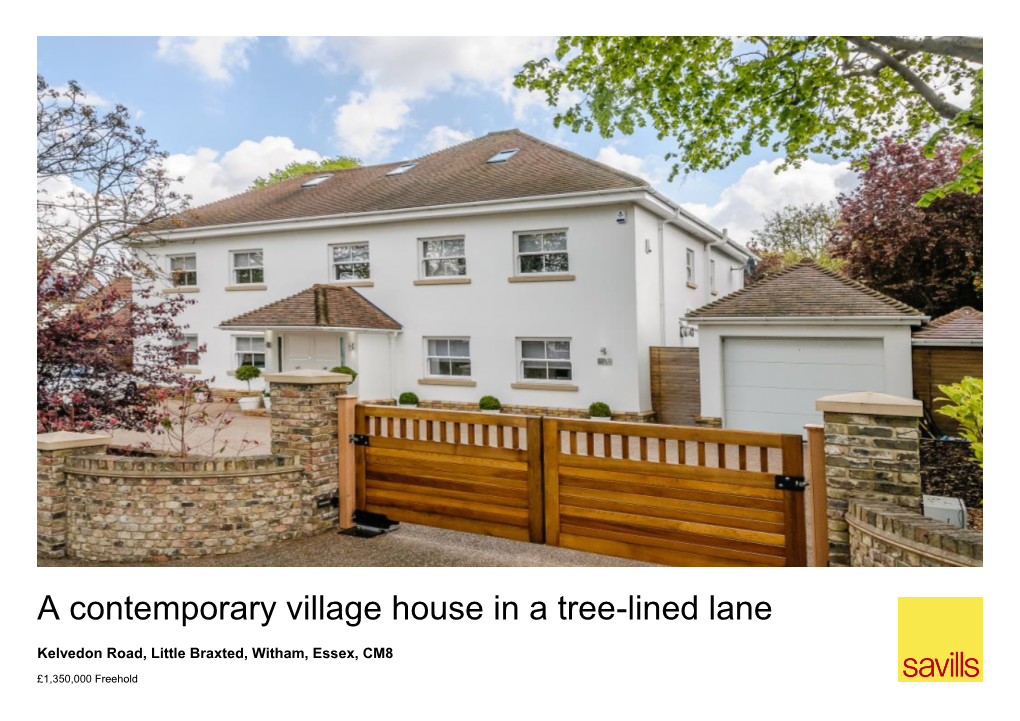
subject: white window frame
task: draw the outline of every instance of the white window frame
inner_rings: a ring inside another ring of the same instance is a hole
[[[566,337],[518,337],[516,341],[517,369],[517,379],[519,383],[532,384],[547,384],[552,385],[575,384],[575,379],[573,373],[573,349],[572,338]],[[564,363],[568,363],[570,367],[570,379],[538,379],[525,377],[524,368],[524,360]],[[569,344],[571,356],[567,359],[549,359],[548,354],[548,347],[545,351],[546,355],[543,359],[523,358],[523,343],[528,341],[548,343],[553,342],[565,342]]]
[[[186,357],[182,367],[188,368],[193,367],[198,367],[200,363],[199,349],[200,347],[200,340],[198,334],[190,333],[183,334],[177,344],[178,347],[183,346],[186,348],[185,353],[194,353],[194,363],[188,362]],[[187,339],[194,338],[193,346]]]
[[[230,251],[230,277],[231,285],[239,286],[250,285],[264,285],[266,281],[265,262],[265,254],[263,249],[259,248],[250,248],[252,249],[234,250]],[[259,253],[262,255],[262,266],[249,266],[245,268],[237,268],[235,264],[237,255]],[[243,282],[239,281],[237,273],[244,270],[251,270],[258,269],[262,270],[262,279],[258,281],[253,281]]]
[[[473,380],[473,364],[470,347],[471,340],[470,336],[429,336],[423,338],[424,378],[451,380]],[[434,358],[438,359],[459,360],[466,360],[471,366],[471,373],[468,375],[440,374],[432,373],[430,360]],[[430,341],[461,341],[469,343],[468,356],[456,356],[448,355],[446,356],[430,355],[429,350],[429,345]]]
[[[419,271],[419,279],[446,278],[467,278],[468,276],[466,257],[466,240],[465,236],[459,235],[451,235],[447,236],[441,236],[418,239]],[[463,254],[457,255],[442,256],[434,258],[425,257],[425,247],[426,243],[438,241],[459,241],[463,243],[464,249]],[[427,275],[426,265],[428,261],[441,260],[455,260],[458,259],[464,259],[464,274],[446,275],[441,274],[433,275]]]
[[[231,370],[235,370],[241,366],[240,355],[254,355],[260,352],[251,350],[245,351],[238,350],[238,340],[243,339],[261,339],[263,342],[263,349],[261,353],[263,356],[263,364],[259,369],[264,371],[267,366],[269,350],[265,345],[265,336],[262,334],[236,334],[231,336],[231,343],[232,363]]]
[[[711,258],[709,262],[710,270],[710,290],[714,295],[717,291],[716,278],[716,260]]]
[[[361,241],[355,241],[330,244],[328,248],[329,272],[329,276],[330,282],[339,283],[350,282],[367,281],[372,279],[371,247],[371,243],[365,239]],[[354,246],[365,246],[368,256],[368,261],[353,261],[339,262],[335,260],[335,249],[343,247],[352,247]],[[337,278],[337,265],[366,265],[368,269],[368,275],[364,277]]]
[[[171,281],[172,287],[197,287],[198,270],[197,267],[197,253],[185,253],[183,254],[175,254],[167,256],[168,271]],[[186,259],[189,258],[194,259],[194,270],[188,270],[186,269],[181,272],[188,273],[195,273],[195,283],[177,283],[174,273],[174,261],[180,259]]]
[[[568,228],[554,228],[550,229],[515,231],[513,235],[513,249],[514,275],[527,277],[549,275],[562,275],[570,272],[570,245]],[[520,253],[520,240],[521,236],[553,233],[564,233],[566,240],[566,249],[562,251],[545,251]],[[533,272],[525,272],[521,270],[521,264],[520,260],[522,256],[548,255],[564,253],[567,257],[567,268],[560,270]]]
[[[686,248],[686,282],[690,284],[696,283],[696,254],[694,250],[690,248]]]

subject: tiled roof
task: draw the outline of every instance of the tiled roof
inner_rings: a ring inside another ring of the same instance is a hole
[[[375,330],[400,330],[402,326],[352,288],[339,286],[316,285],[299,293],[220,323],[224,328],[237,327],[330,327]]]
[[[964,307],[933,320],[913,334],[914,339],[929,341],[952,340],[976,341],[983,340],[983,313],[971,307]]]
[[[296,177],[203,206],[166,221],[167,228],[192,228],[304,218],[337,214],[360,213],[602,190],[620,190],[639,187],[650,188],[646,181],[515,130],[494,133],[412,160],[334,171],[332,177],[313,187],[302,187],[308,180],[330,173],[321,171]],[[486,163],[501,150],[514,148],[519,151],[505,162]],[[388,177],[387,172],[409,162],[418,164],[405,173]]]
[[[693,319],[752,317],[861,317],[878,316],[901,317],[924,317],[922,312],[846,277],[835,271],[825,268],[806,258],[799,263],[698,309],[686,317]]]

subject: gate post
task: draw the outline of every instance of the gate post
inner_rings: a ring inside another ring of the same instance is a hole
[[[69,456],[98,453],[104,453],[113,438],[109,435],[59,431],[37,435],[37,558],[58,558],[66,556],[67,538],[67,483],[64,472],[64,459]]]
[[[303,535],[312,535],[335,527],[338,519],[337,496],[337,471],[340,460],[340,444],[337,396],[345,396],[351,379],[349,375],[309,369],[263,376],[271,385],[272,408],[271,415],[271,449],[273,453],[291,456],[304,470],[302,501]]]
[[[808,491],[811,497],[811,508],[812,526],[811,543],[813,551],[813,565],[817,567],[828,567],[829,561],[827,488],[825,467],[824,426],[810,424],[805,426],[807,433],[808,467],[810,471],[810,480]]]
[[[846,517],[851,498],[879,500],[913,508],[921,506],[920,455],[918,420],[924,412],[921,401],[870,392],[826,396],[816,401],[816,409],[823,412],[825,440],[825,477],[828,501],[828,530],[830,566],[850,566],[849,530]]]
[[[337,397],[338,432],[339,442],[338,495],[338,522],[341,530],[354,527],[353,517],[356,506],[357,472],[355,463],[356,449],[349,441],[350,436],[358,432],[356,428],[355,412],[358,400],[358,396],[345,395]]]

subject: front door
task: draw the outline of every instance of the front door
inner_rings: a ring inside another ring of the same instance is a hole
[[[287,333],[283,339],[283,371],[289,371],[305,369],[324,370],[330,370],[335,367],[343,365],[342,342],[342,336],[337,333],[305,333],[293,334]]]

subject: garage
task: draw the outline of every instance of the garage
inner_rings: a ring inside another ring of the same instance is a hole
[[[701,422],[740,430],[804,434],[804,425],[821,422],[814,403],[823,396],[859,392],[875,392],[910,398],[914,395],[911,353],[911,331],[929,319],[919,311],[811,261],[806,260],[689,313],[685,320],[698,327]]]
[[[821,423],[821,413],[815,410],[815,401],[824,395],[860,391],[885,392],[885,380],[883,342],[879,339],[759,338],[730,337],[723,339],[724,424],[728,427],[757,431],[800,433],[806,423]]]

